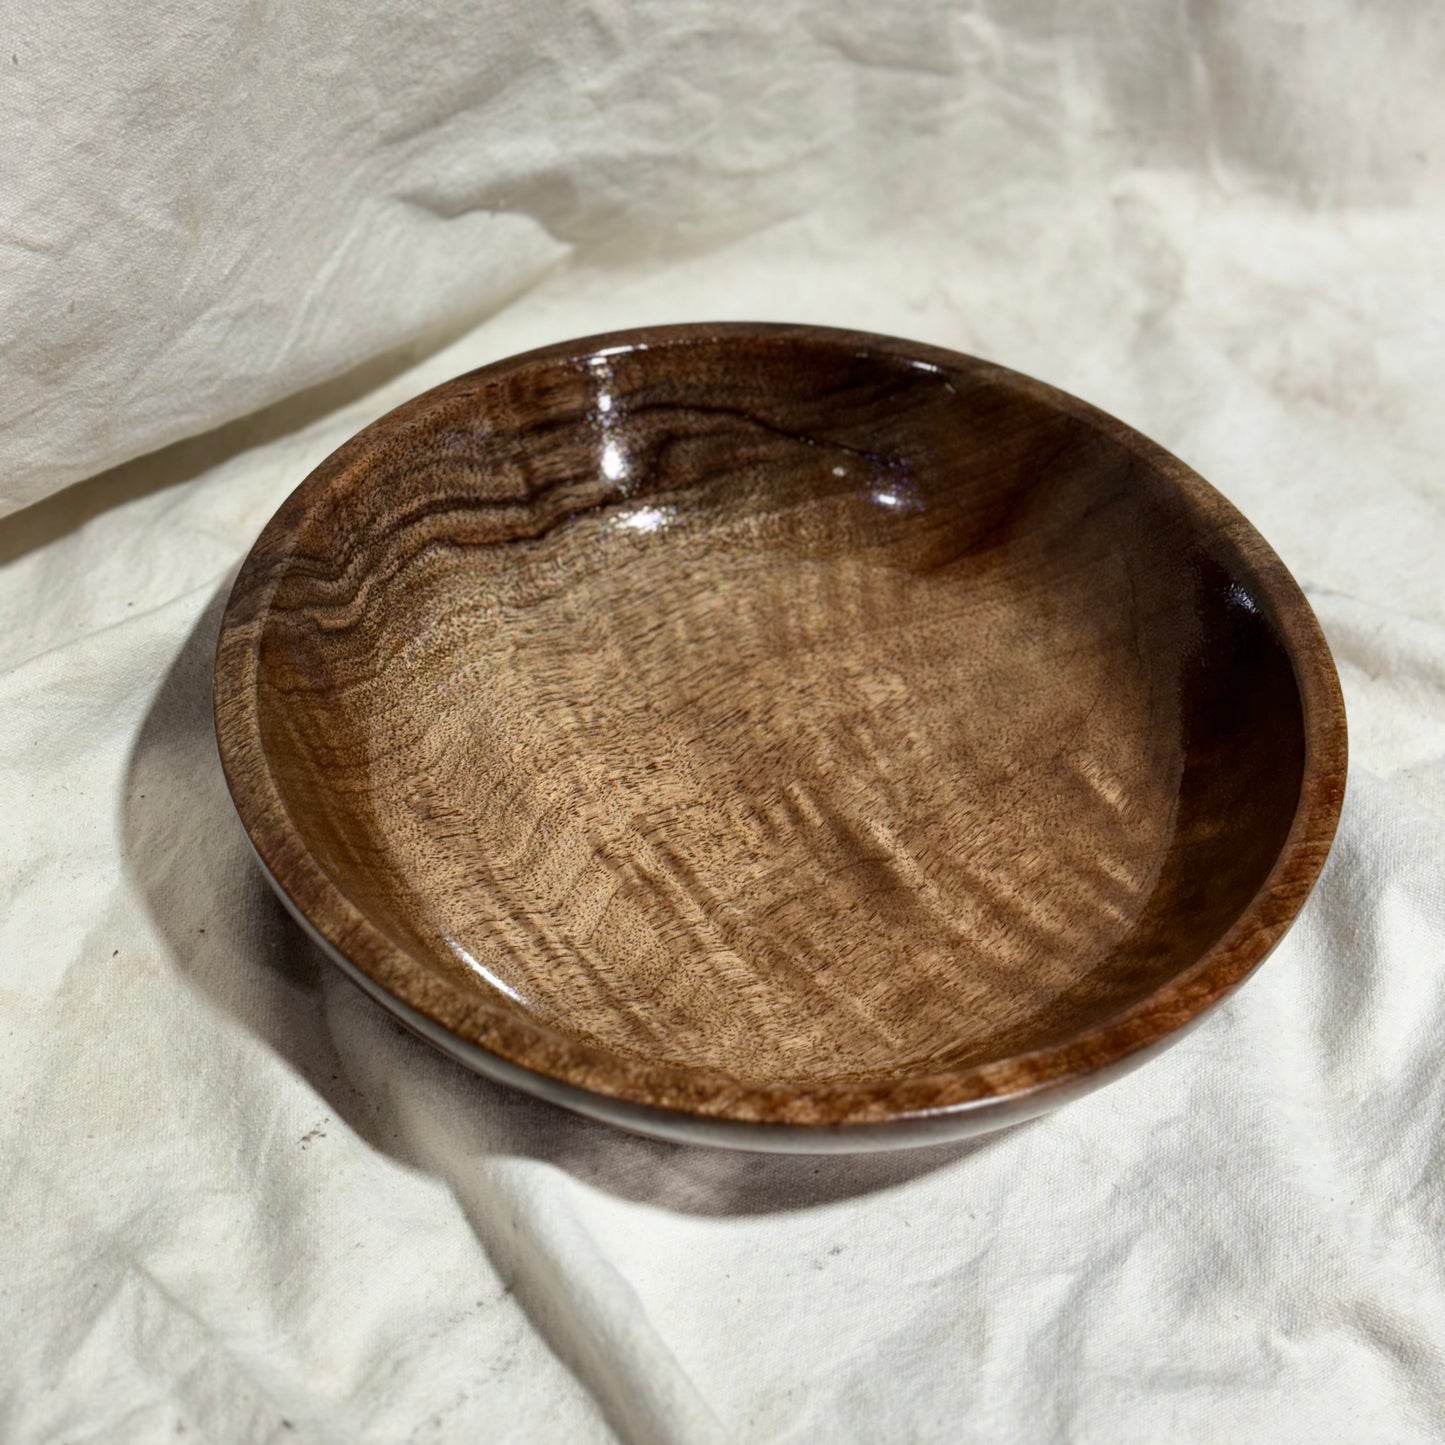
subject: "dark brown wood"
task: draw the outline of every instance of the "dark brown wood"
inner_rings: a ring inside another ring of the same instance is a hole
[[[593,338],[518,357],[439,386],[367,428],[302,483],[259,538],[232,591],[216,661],[216,715],[222,760],[240,815],[277,886],[332,950],[429,1029],[586,1095],[710,1120],[794,1126],[875,1126],[947,1110],[965,1133],[1010,1116],[989,1106],[1076,1090],[1173,1034],[1240,981],[1274,945],[1314,885],[1332,838],[1345,778],[1345,728],[1336,672],[1296,583],[1242,516],[1188,468],[1120,423],[1057,391],[982,361],[888,338],[798,327],[705,324]]]

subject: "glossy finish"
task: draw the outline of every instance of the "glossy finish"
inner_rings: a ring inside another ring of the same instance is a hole
[[[1139,1061],[1241,980],[1280,938],[1323,866],[1342,798],[1346,738],[1336,675],[1311,612],[1288,573],[1238,513],[1176,459],[1083,403],[999,367],[908,342],[817,329],[717,324],[593,338],[498,363],[421,396],[358,435],[301,484],[255,544],[231,595],[218,652],[215,701],[222,759],[239,812],[276,887],[337,960],[413,1028],[478,1070],[644,1133],[744,1147],[829,1150],[935,1142],[1026,1117]]]

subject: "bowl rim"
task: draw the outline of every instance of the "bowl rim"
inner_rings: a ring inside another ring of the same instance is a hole
[[[427,1022],[432,1043],[458,1042],[454,1053],[481,1069],[489,1057],[502,1061],[498,1074],[545,1097],[577,1096],[691,1124],[773,1126],[788,1134],[935,1121],[994,1113],[1013,1118],[1063,1100],[1151,1055],[1236,988],[1268,955],[1298,914],[1324,867],[1342,807],[1347,767],[1346,722],[1338,675],[1322,630],[1298,583],[1253,526],[1219,492],[1179,459],[1110,415],[1068,393],[992,362],[924,343],[860,331],[774,322],[702,322],[613,331],[548,345],[490,363],[423,392],[372,422],[325,459],[290,494],[262,530],[239,570],[222,616],[214,663],[213,706],[220,759],[230,795],[258,858],[289,909],[349,972],[371,982],[373,996]],[[585,359],[599,352],[722,344],[737,340],[839,346],[1014,389],[1093,428],[1178,489],[1244,575],[1284,643],[1303,710],[1304,760],[1299,798],[1289,831],[1264,882],[1227,930],[1190,965],[1118,1014],[1048,1047],[934,1074],[857,1081],[746,1083],[726,1074],[630,1059],[560,1033],[535,1020],[488,1004],[410,955],[359,911],[304,844],[272,776],[264,748],[257,705],[260,650],[267,612],[315,501],[341,480],[364,473],[376,445],[424,423],[436,407],[520,369]]]

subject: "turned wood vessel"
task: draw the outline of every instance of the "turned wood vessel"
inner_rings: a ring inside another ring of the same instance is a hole
[[[405,1023],[471,1067],[585,1113],[661,1137],[760,1149],[847,1150],[943,1141],[1028,1116],[1139,1062],[1241,982],[1294,919],[1325,861],[1342,797],[1347,741],[1337,678],[1318,626],[1295,581],[1241,514],[1187,467],[1127,427],[1061,392],[984,361],[893,338],[793,326],[693,324],[573,341],[485,367],[416,398],[362,431],[299,485],[254,544],[226,608],[214,678],[220,756],[239,814],[278,893],[330,956]]]

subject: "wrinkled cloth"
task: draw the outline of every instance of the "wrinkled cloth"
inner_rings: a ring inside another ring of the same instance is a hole
[[[503,5],[106,7],[21,4],[0,41],[5,198],[0,213],[0,496],[29,505],[0,524],[0,1440],[47,1441],[955,1442],[1436,1441],[1445,1429],[1445,577],[1445,132],[1442,22],[1414,3],[1247,6]],[[294,484],[359,426],[430,383],[527,346],[617,326],[712,317],[801,320],[894,332],[986,355],[1087,396],[1185,457],[1242,508],[1296,572],[1340,665],[1352,736],[1349,788],[1337,843],[1317,891],[1275,956],[1200,1028],[1139,1072],[1052,1115],[970,1143],[889,1156],[795,1160],[688,1149],[633,1138],[476,1079],[409,1036],[314,954],[260,880],[220,779],[209,712],[210,663],[224,594],[249,543]]]

